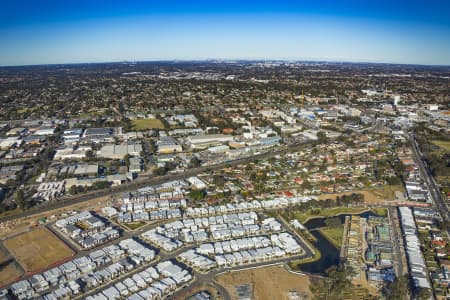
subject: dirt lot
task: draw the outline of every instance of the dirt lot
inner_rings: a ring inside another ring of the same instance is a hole
[[[6,253],[4,253],[0,248],[0,264],[5,261],[7,260],[8,256]]]
[[[252,285],[253,294],[251,299],[266,300],[271,300],[275,299],[280,300],[289,299],[288,294],[291,291],[296,291],[300,295],[307,295],[309,300],[311,297],[311,293],[309,290],[309,277],[305,275],[299,275],[288,272],[283,266],[272,266],[267,267],[228,273],[218,277],[218,282],[227,289],[230,294],[232,299],[238,299],[236,288],[236,285],[241,285],[248,284]]]
[[[16,235],[20,233],[28,231],[29,227],[35,224],[39,219],[43,218],[47,218],[51,221],[57,220],[54,218],[61,214],[69,211],[80,210],[100,210],[101,207],[105,206],[110,198],[108,197],[100,197],[78,204],[73,205],[58,209],[47,211],[46,212],[30,216],[25,218],[21,218],[13,221],[9,221],[4,223],[0,223],[0,238],[5,238]]]
[[[12,238],[8,239],[4,242],[5,247],[9,250],[26,272],[34,272],[42,270],[57,262],[61,261],[72,256],[74,253],[64,242],[60,240],[46,228],[40,228],[35,230],[24,233]]]
[[[20,271],[20,270],[17,269],[13,263],[9,263],[4,266],[0,266],[0,287],[2,287],[6,286],[10,284],[20,277],[22,275]]]
[[[20,270],[17,269],[15,264],[14,263],[4,250],[0,249],[0,287],[5,286],[11,283],[20,276],[22,275]]]

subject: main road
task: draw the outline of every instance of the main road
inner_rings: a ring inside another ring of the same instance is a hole
[[[446,221],[450,220],[449,210],[444,200],[442,199],[440,191],[434,178],[431,173],[430,169],[428,167],[424,162],[422,153],[415,138],[415,134],[413,132],[410,137],[410,138],[415,159],[418,164],[421,174],[427,186],[434,204],[440,213],[443,219]]]
[[[182,172],[160,176],[144,175],[132,182],[112,187],[105,189],[88,192],[80,195],[65,196],[55,201],[48,202],[20,213],[8,216],[1,217],[0,222],[9,221],[30,216],[48,211],[65,207],[70,205],[77,204],[101,197],[120,194],[120,193],[134,191],[145,186],[161,184],[167,181],[182,179],[200,174],[200,173],[209,172],[231,166],[235,166],[262,159],[295,151],[300,149],[310,142],[306,140],[297,143],[286,146],[286,145],[279,147],[278,150],[270,151],[261,154],[257,154],[211,165],[188,169]]]

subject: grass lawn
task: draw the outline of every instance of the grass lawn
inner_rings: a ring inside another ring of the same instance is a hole
[[[314,256],[312,257],[290,261],[288,264],[290,268],[294,270],[298,270],[300,265],[310,263],[317,261],[321,258],[321,253],[315,248],[311,246],[314,251]]]
[[[373,212],[381,217],[387,217],[387,209],[383,207],[375,207],[377,208],[372,208],[371,211],[373,211]]]
[[[137,222],[133,223],[124,224],[122,225],[132,230],[138,229],[139,228],[147,224],[146,222]]]
[[[450,151],[450,141],[437,140],[433,140],[432,143],[446,150],[446,151]]]
[[[319,229],[320,233],[332,243],[338,249],[340,249],[342,244],[343,237],[344,225],[340,225],[342,226],[334,227],[327,227]]]
[[[101,108],[103,109],[96,110],[92,110],[87,112],[83,112],[79,114],[79,117],[82,118],[91,118],[102,115],[105,110],[105,109]]]
[[[132,125],[132,129],[134,130],[141,131],[139,130],[158,129],[163,129],[164,127],[163,123],[158,119],[156,118],[150,118],[148,119],[139,119],[133,120],[131,121]]]
[[[29,112],[31,113],[40,109],[41,106],[37,105],[39,106],[35,106],[31,108],[22,108],[17,110],[17,113],[21,114]]]
[[[381,187],[367,188],[369,189],[365,190],[373,194],[379,198],[390,201],[395,200],[395,191],[401,191],[403,192],[404,190],[402,185],[385,185]]]
[[[315,211],[310,210],[303,212],[298,211],[294,211],[290,212],[291,214],[291,219],[294,218],[298,219],[301,223],[305,223],[309,218],[316,217],[329,217],[334,216],[340,214],[351,213],[356,214],[361,213],[367,210],[367,208],[342,207],[338,207],[334,208],[322,209],[313,210]]]
[[[323,194],[318,196],[319,200],[332,199],[336,199],[337,196],[348,195],[353,194],[351,193],[362,194],[364,197],[364,202],[369,205],[378,203],[386,201],[390,201],[395,200],[395,191],[404,191],[403,186],[401,185],[386,185],[379,187],[371,187],[360,190],[355,190],[351,192],[338,193],[332,194]]]

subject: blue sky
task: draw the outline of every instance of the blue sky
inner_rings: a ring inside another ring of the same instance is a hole
[[[12,65],[118,61],[129,60],[202,59],[302,59],[344,61],[360,61],[450,65],[450,1],[381,0],[375,1],[354,0],[326,1],[234,1],[186,1],[80,0],[29,1],[21,0],[1,0],[0,5],[0,65]]]

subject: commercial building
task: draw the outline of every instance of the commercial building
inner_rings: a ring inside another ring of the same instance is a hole
[[[401,225],[403,233],[404,243],[407,257],[408,261],[408,265],[410,274],[413,283],[416,288],[431,288],[431,286],[428,277],[428,272],[422,252],[420,248],[421,246],[418,236],[417,231],[416,225],[413,214],[410,207],[399,207],[398,210],[399,210]]]
[[[213,145],[219,143],[231,142],[234,141],[234,137],[232,135],[216,134],[208,134],[206,135],[200,135],[188,136],[186,139],[188,145],[195,149],[196,148],[205,148],[209,146],[209,145]]]
[[[142,146],[140,142],[129,142],[121,144],[117,145],[113,144],[108,144],[103,146],[100,151],[97,152],[97,156],[100,157],[111,159],[122,159],[127,155],[136,156],[140,156],[140,154],[143,150]]]

